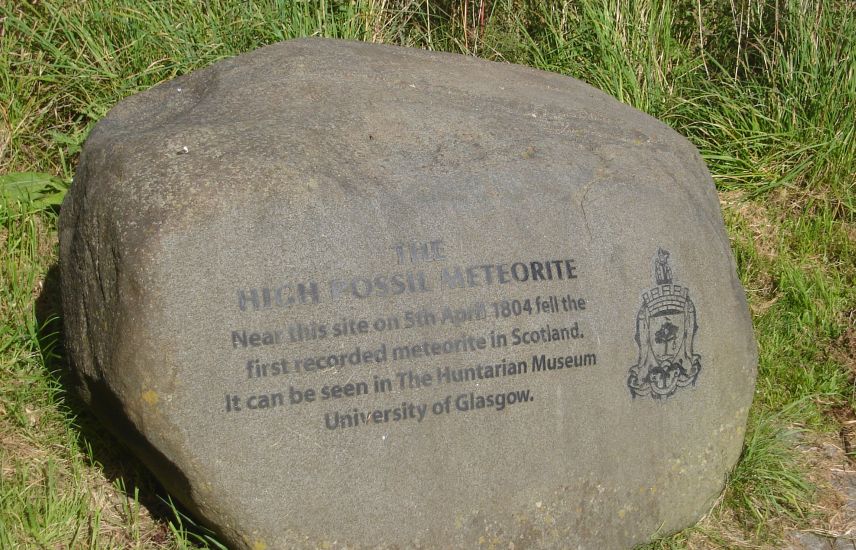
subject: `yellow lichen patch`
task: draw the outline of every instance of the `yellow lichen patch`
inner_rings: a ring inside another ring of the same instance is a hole
[[[253,550],[266,550],[268,547],[266,543],[262,540],[258,539],[253,543],[252,549],[253,547]]]
[[[151,390],[147,390],[142,393],[142,399],[148,404],[153,406],[153,405],[157,404],[159,397],[156,391]]]

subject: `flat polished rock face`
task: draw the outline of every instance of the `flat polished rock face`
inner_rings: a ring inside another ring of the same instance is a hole
[[[459,56],[343,41],[299,40],[276,44],[167,82],[121,102],[92,132],[61,216],[61,258],[68,354],[86,400],[177,497],[236,548],[285,548],[322,546],[473,547],[485,541],[504,547],[626,548],[696,522],[712,505],[740,451],[756,373],[756,350],[743,290],[738,282],[713,183],[695,148],[665,125],[572,78]]]

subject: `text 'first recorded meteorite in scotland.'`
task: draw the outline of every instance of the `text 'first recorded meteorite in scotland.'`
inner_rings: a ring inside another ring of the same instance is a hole
[[[185,505],[236,548],[283,548],[324,546],[473,547],[483,542],[505,547],[625,548],[689,525],[710,509],[740,451],[755,378],[756,350],[743,290],[739,285],[713,182],[693,145],[661,123],[572,78],[462,56],[343,41],[297,40],[275,44],[169,81],[120,102],[92,131],[61,215],[61,262],[68,355],[86,401]]]

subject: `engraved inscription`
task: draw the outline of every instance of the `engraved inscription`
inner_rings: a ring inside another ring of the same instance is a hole
[[[511,414],[520,406],[535,402],[537,397],[527,381],[534,377],[566,375],[599,365],[596,351],[592,346],[588,317],[593,297],[580,294],[579,278],[586,275],[574,258],[498,260],[468,265],[453,265],[446,244],[440,239],[424,242],[402,242],[386,249],[393,270],[363,275],[333,274],[326,278],[295,278],[300,281],[237,289],[236,306],[246,319],[246,327],[230,327],[227,340],[230,351],[240,357],[234,372],[235,389],[217,397],[219,411],[232,415],[300,407],[328,431],[403,423],[420,424],[436,416],[486,412]],[[341,304],[342,315],[324,319],[313,306],[320,304]],[[420,299],[418,307],[402,305],[404,295],[429,295],[437,298]]]

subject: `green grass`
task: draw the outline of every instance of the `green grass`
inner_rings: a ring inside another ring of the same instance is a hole
[[[481,56],[575,76],[660,119],[691,139],[702,153],[717,184],[740,275],[749,297],[760,348],[759,379],[743,454],[718,505],[700,525],[651,544],[652,548],[719,547],[777,547],[790,528],[826,528],[838,510],[827,507],[821,470],[805,459],[804,447],[816,441],[835,441],[843,420],[853,418],[856,328],[856,221],[854,199],[856,175],[856,11],[849,0],[581,0],[569,3],[528,0],[294,2],[184,1],[148,3],[96,0],[85,2],[13,2],[0,5],[0,341],[0,547],[149,548],[219,547],[215,539],[172,505],[153,480],[101,430],[63,383],[55,297],[49,292],[56,275],[56,206],[70,183],[80,148],[89,130],[119,100],[162,81],[258,46],[294,37],[314,35],[384,42]]]

